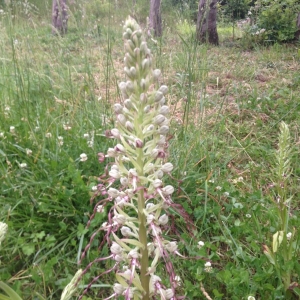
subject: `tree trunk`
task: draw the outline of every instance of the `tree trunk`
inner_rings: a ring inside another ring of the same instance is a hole
[[[295,34],[295,39],[298,40],[300,39],[300,13],[298,13],[297,18],[296,24],[298,29]]]
[[[52,5],[52,33],[55,34],[59,34],[63,35],[67,33],[67,25],[68,17],[66,0],[53,0]]]
[[[197,38],[200,42],[207,42],[211,44],[218,45],[219,43],[218,35],[217,30],[217,4],[218,0],[200,0],[199,2],[197,20],[196,32]]]
[[[162,27],[161,12],[160,8],[161,4],[161,0],[150,0],[150,8],[149,23],[150,29],[154,36],[159,37],[162,35]]]

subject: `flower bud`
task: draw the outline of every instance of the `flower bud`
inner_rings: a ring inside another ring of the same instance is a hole
[[[114,104],[113,108],[115,113],[119,114],[120,113],[122,112],[123,106],[121,104],[117,103],[115,104]]]
[[[153,206],[155,206],[154,203],[147,203],[146,208],[147,211],[150,211]]]
[[[168,299],[172,299],[174,297],[174,293],[172,289],[169,289],[165,290],[165,298]]]
[[[118,255],[122,254],[123,250],[121,246],[115,242],[113,240],[112,244],[111,248],[110,246],[111,253],[117,255],[118,253]]]
[[[132,232],[130,228],[126,226],[122,226],[121,231],[122,235],[126,237],[132,234]]]
[[[142,148],[143,147],[143,143],[140,139],[136,139],[135,142],[135,147],[138,148]]]
[[[128,131],[132,132],[134,130],[134,126],[130,121],[126,121],[125,126]]]
[[[159,128],[159,133],[163,135],[166,135],[169,131],[169,127],[166,125],[164,125]]]
[[[164,105],[166,101],[165,97],[161,97],[163,98],[159,101],[159,105],[162,106]]]
[[[169,173],[173,170],[173,166],[172,163],[168,162],[169,163],[165,163],[161,168],[161,170],[165,173]]]
[[[164,96],[162,92],[161,91],[157,91],[155,94],[154,99],[155,102],[159,102]]]
[[[128,176],[129,178],[136,177],[138,176],[137,171],[134,169],[130,169],[128,172]]]
[[[125,187],[128,186],[128,178],[124,177],[121,177],[120,180],[121,185]]]
[[[144,113],[146,113],[150,112],[151,108],[150,105],[147,105],[144,109]]]
[[[144,40],[140,45],[140,49],[143,55],[146,55],[148,50],[147,44]]]
[[[171,195],[174,191],[174,187],[170,185],[165,186],[167,187],[162,188],[163,193],[166,195]]]
[[[126,90],[128,93],[132,93],[134,90],[134,85],[132,81],[127,81],[126,84]]]
[[[117,144],[114,149],[115,151],[125,153],[125,149],[123,145],[121,144]]]
[[[127,109],[131,109],[133,107],[132,102],[130,99],[126,99],[124,102],[124,104]]]
[[[150,213],[147,217],[147,224],[148,224],[152,223],[155,219],[156,218],[152,215]]]
[[[153,69],[153,76],[155,79],[159,79],[159,78],[161,75],[161,71],[159,69],[155,69],[154,71]]]
[[[157,125],[162,125],[160,124],[164,122],[166,118],[161,114],[160,114],[156,116],[154,120],[154,123]]]
[[[168,92],[168,87],[166,85],[162,85],[159,89],[160,92],[164,95],[166,95]]]
[[[116,157],[118,155],[117,151],[113,148],[109,148],[107,152],[107,156],[110,157]]]
[[[132,259],[136,259],[139,258],[139,254],[137,250],[136,249],[132,249],[134,250],[129,251],[128,256],[129,259],[134,258]]]
[[[122,114],[118,114],[117,119],[120,124],[125,125],[126,121],[126,117]]]
[[[166,137],[163,135],[161,135],[159,141],[157,143],[158,146],[164,146],[164,145],[166,142]]]
[[[116,293],[116,295],[122,295],[122,293],[123,293],[125,289],[121,284],[117,283],[116,282],[113,286],[114,293]]]
[[[1,243],[4,239],[8,229],[8,225],[6,223],[0,222],[0,246],[1,244]]]
[[[154,188],[156,188],[161,187],[163,183],[162,182],[160,179],[155,179],[152,184],[153,184]]]
[[[120,172],[118,170],[112,169],[114,170],[109,171],[109,175],[113,178],[118,179],[121,177]]]
[[[147,95],[145,93],[141,93],[140,97],[140,101],[143,105],[144,104],[147,102]]]
[[[114,218],[113,216],[113,221],[120,225],[122,225],[126,223],[126,217],[123,215],[115,213]]]
[[[117,189],[113,188],[109,188],[108,193],[109,196],[113,198],[115,198],[119,195],[119,191]]]
[[[161,170],[157,170],[154,175],[155,175],[156,178],[161,179],[164,175],[163,171]]]
[[[166,105],[164,105],[159,109],[159,113],[163,115],[165,115],[169,114],[169,107]]]
[[[118,139],[120,138],[120,132],[117,128],[113,128],[111,131],[112,136]]]
[[[171,253],[175,252],[176,250],[177,252],[178,245],[177,247],[177,242],[173,241],[174,242],[168,242],[165,246],[166,250],[170,252]]]
[[[166,225],[168,222],[168,216],[165,214],[164,214],[161,216],[160,217],[158,221],[160,225]]]

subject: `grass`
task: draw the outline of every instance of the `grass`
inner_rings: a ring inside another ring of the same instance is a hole
[[[290,230],[299,228],[299,155],[296,150],[299,143],[299,52],[297,44],[274,45],[266,47],[255,45],[253,50],[245,50],[241,41],[232,41],[228,27],[219,28],[221,46],[217,47],[196,44],[193,39],[195,28],[184,21],[175,27],[170,14],[166,20],[164,37],[157,41],[149,41],[157,67],[162,69],[164,82],[169,86],[170,92],[168,100],[172,108],[172,133],[170,159],[176,168],[173,175],[180,180],[174,201],[181,204],[191,216],[195,228],[189,230],[180,215],[174,218],[175,226],[169,235],[181,241],[180,252],[190,259],[177,259],[175,265],[182,280],[182,293],[189,299],[204,299],[201,285],[213,299],[247,299],[251,294],[258,299],[287,299],[275,266],[270,264],[262,249],[262,244],[271,246],[273,234],[278,231],[279,221],[271,173],[275,165],[275,151],[278,146],[279,124],[283,121],[288,124],[291,134],[291,144],[294,148],[289,158],[293,171],[288,183],[288,193],[292,198],[289,221]],[[120,5],[117,10],[107,3],[98,5],[96,0],[86,4],[80,3],[75,7],[69,21],[69,32],[64,38],[52,36],[48,18],[50,11],[24,13],[19,7],[18,16],[13,23],[8,15],[0,15],[0,133],[0,220],[9,224],[9,232],[1,247],[0,279],[8,283],[23,299],[59,299],[62,290],[78,269],[77,262],[80,249],[85,246],[93,231],[105,220],[105,216],[98,214],[89,231],[84,228],[93,209],[89,201],[98,176],[104,172],[103,166],[98,163],[97,153],[105,151],[111,142],[104,137],[104,130],[113,126],[111,104],[120,98],[116,83],[124,78],[122,61],[123,54],[120,24],[131,11],[130,5]],[[289,266],[293,282],[299,283],[299,234],[295,241],[294,259]],[[103,299],[107,289],[95,289],[84,299]],[[105,253],[98,254],[97,246],[100,241],[96,240],[84,264]],[[99,271],[94,266],[84,280],[87,284]],[[204,272],[205,258],[212,262],[212,272]],[[134,12],[142,20],[143,4],[138,4]],[[298,299],[300,290],[295,288],[290,299]],[[197,249],[199,239],[205,242],[204,248]],[[87,153],[87,161],[80,161],[81,153]],[[111,283],[108,276],[99,283]]]

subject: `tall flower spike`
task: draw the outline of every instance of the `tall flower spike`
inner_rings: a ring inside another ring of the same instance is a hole
[[[109,219],[100,230],[106,231],[105,240],[112,240],[109,249],[115,265],[112,269],[116,272],[116,281],[114,285],[114,293],[109,299],[122,294],[126,300],[131,298],[145,300],[154,299],[177,299],[174,281],[173,267],[164,268],[169,274],[171,289],[163,287],[158,281],[153,282],[153,278],[159,278],[154,274],[160,260],[164,259],[168,267],[170,263],[170,256],[177,254],[177,243],[164,240],[162,233],[167,226],[169,221],[167,208],[172,204],[171,198],[174,188],[170,185],[164,187],[163,176],[171,173],[173,165],[165,161],[167,144],[166,137],[169,131],[168,108],[165,97],[169,89],[164,85],[159,85],[160,70],[153,70],[151,52],[148,48],[141,29],[134,19],[128,18],[125,23],[123,36],[124,40],[125,55],[124,62],[125,66],[124,71],[128,80],[119,83],[122,99],[121,103],[117,103],[113,106],[116,117],[116,127],[107,133],[107,137],[116,139],[117,146],[108,149],[106,157],[115,161],[111,165],[107,189],[107,200],[115,203],[109,213]],[[111,186],[113,182],[119,182],[119,190]],[[146,202],[151,198],[151,203]]]

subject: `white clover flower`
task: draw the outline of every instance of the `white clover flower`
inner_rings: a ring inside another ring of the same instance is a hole
[[[217,190],[219,191],[223,189],[222,188],[221,186],[217,186],[216,189]]]
[[[27,148],[26,150],[26,154],[29,156],[32,155],[32,150],[31,150]]]
[[[201,249],[204,245],[205,243],[203,241],[199,241],[198,244],[198,248]]]
[[[209,262],[206,262],[204,266],[206,267],[203,269],[207,272],[211,272],[212,271],[211,262],[207,261]]]
[[[238,177],[237,181],[239,182],[243,182],[244,178],[241,176],[239,177]]]
[[[224,197],[228,197],[230,195],[229,192],[225,192],[223,193]]]
[[[289,232],[286,234],[287,240],[290,240],[292,236],[292,232]]]
[[[256,300],[255,297],[251,296],[248,296],[247,300]]]
[[[67,131],[72,129],[72,127],[67,123],[65,124],[63,124],[63,129]]]
[[[4,138],[5,134],[4,136],[4,132],[0,132],[0,138]]]
[[[14,126],[10,126],[10,133],[15,133],[15,127]]]
[[[49,132],[48,131],[45,135],[46,138],[51,138],[52,136],[53,135]]]
[[[251,214],[247,214],[245,215],[247,218],[251,218]]]
[[[27,166],[27,164],[25,163],[21,163],[20,166],[20,168],[26,168]]]
[[[1,243],[4,239],[8,229],[8,225],[6,223],[0,222],[0,246],[1,244]]]
[[[81,153],[83,154],[80,154],[80,161],[83,162],[87,161],[88,158],[86,154],[85,153]]]

